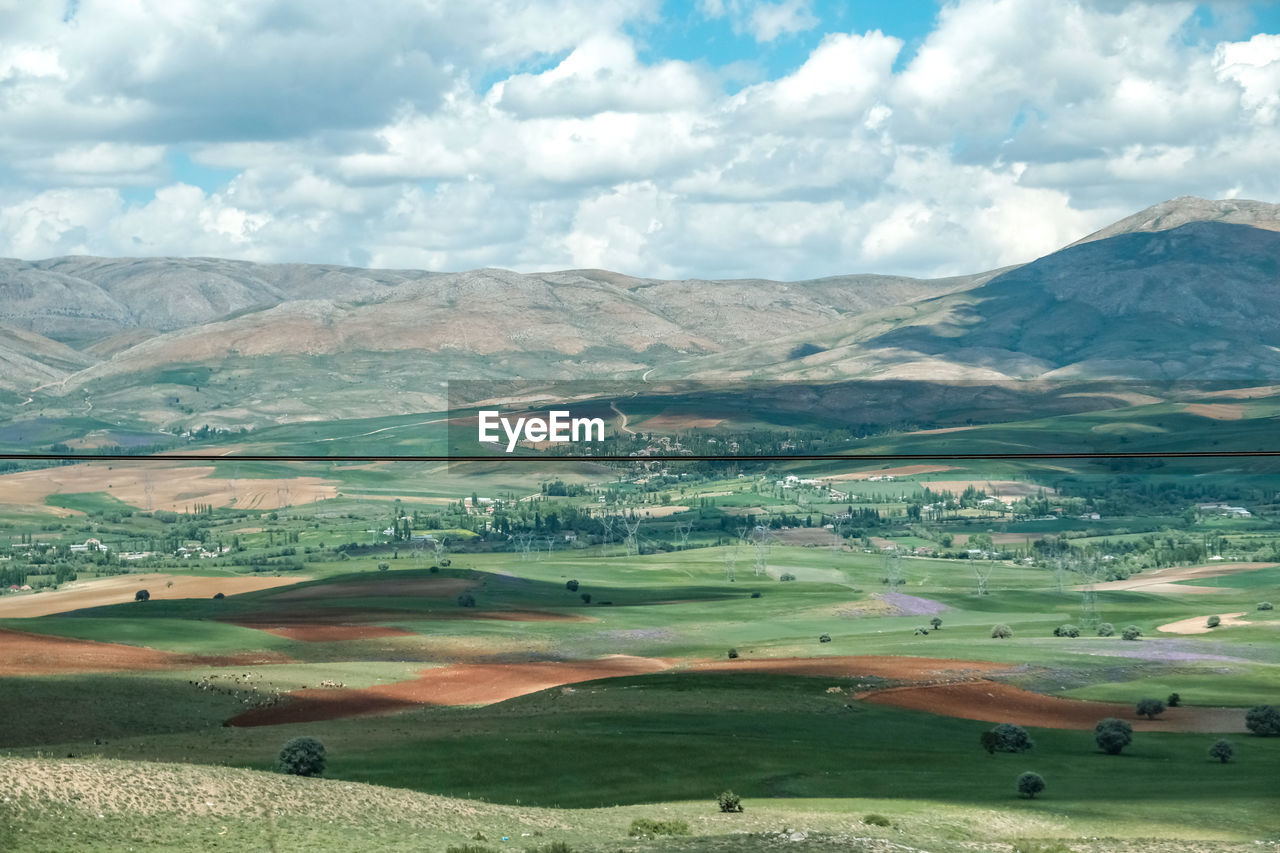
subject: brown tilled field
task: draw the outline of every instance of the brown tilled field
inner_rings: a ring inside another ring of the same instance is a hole
[[[147,589],[152,600],[209,598],[220,592],[227,596],[294,584],[311,578],[304,576],[278,577],[262,576],[226,577],[208,577],[155,573],[123,575],[70,583],[57,590],[26,594],[11,594],[0,598],[0,618],[26,618],[50,615],[86,608],[131,602],[138,590]]]
[[[141,671],[184,668],[194,666],[230,666],[290,662],[287,656],[271,652],[256,652],[225,656],[203,656],[178,654],[142,647],[89,641],[0,629],[0,676],[19,676],[73,673]]]
[[[1176,581],[1211,579],[1216,577],[1274,567],[1279,564],[1272,563],[1218,562],[1199,566],[1178,567],[1148,571],[1123,580],[1107,581],[1096,585],[1097,591],[1140,590],[1144,592],[1176,595],[1201,594],[1222,591],[1222,588],[1191,585],[1178,585]],[[1078,592],[1083,587],[1075,587]]]

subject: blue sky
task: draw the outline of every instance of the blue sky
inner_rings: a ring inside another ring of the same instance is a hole
[[[387,0],[141,0],[126,6],[103,0],[0,3],[0,255],[37,258],[66,254],[199,255],[441,269],[604,267],[652,277],[807,277],[864,271],[929,276],[974,271],[1037,257],[1154,202],[1184,194],[1280,201],[1280,3],[1103,0],[854,0],[495,0],[422,6]]]

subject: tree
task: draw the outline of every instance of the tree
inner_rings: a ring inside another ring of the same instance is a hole
[[[1115,635],[1115,628],[1113,624],[1108,622],[1103,622],[1098,625],[1097,630],[1097,636],[1102,637],[1110,637]]]
[[[579,587],[579,581],[575,579],[572,579],[567,581],[565,586],[568,591],[574,592],[578,591]]]
[[[1078,638],[1080,635],[1080,629],[1076,625],[1067,623],[1060,626],[1054,629],[1053,634],[1056,637]]]
[[[1136,713],[1140,716],[1146,716],[1149,720],[1153,720],[1155,716],[1162,713],[1165,709],[1165,703],[1156,698],[1145,698],[1138,701],[1136,707]]]
[[[1234,750],[1232,744],[1228,741],[1224,739],[1219,739],[1210,747],[1208,755],[1212,758],[1218,759],[1222,763],[1228,763],[1232,758],[1234,754]]]
[[[981,733],[980,739],[980,743],[983,749],[989,754],[993,756],[1000,746],[1001,742],[999,735],[996,734],[994,730],[986,730]]]
[[[1249,710],[1246,714],[1246,726],[1254,734],[1262,737],[1280,735],[1280,708],[1269,705],[1258,705]]]
[[[725,813],[739,813],[743,811],[740,797],[731,791],[725,791],[718,795],[717,800],[720,812]]]
[[[1221,624],[1221,620],[1220,616],[1216,615],[1212,615],[1207,618],[1206,624],[1208,628],[1213,628],[1217,627]]]
[[[1029,750],[1035,745],[1024,728],[1018,725],[1006,723],[1000,723],[991,730],[998,740],[996,751],[1011,753],[1017,753]]]
[[[1180,694],[1176,692],[1172,692],[1168,697],[1166,701],[1167,706],[1171,708],[1179,706],[1181,701]]]
[[[1274,609],[1274,604],[1268,601],[1263,601],[1265,602],[1260,602],[1257,606],[1257,610],[1262,611],[1269,611]]]
[[[1095,728],[1095,740],[1099,748],[1111,755],[1117,755],[1132,742],[1132,726],[1126,721],[1116,718],[1106,718],[1098,722]]]
[[[1020,795],[1029,798],[1033,798],[1045,789],[1045,783],[1043,778],[1039,774],[1029,771],[1021,774],[1017,780],[1017,790]]]
[[[736,648],[730,648],[727,653],[727,657],[730,659],[736,659],[740,656]]]
[[[824,633],[819,636],[819,643],[828,643],[832,641],[831,637],[828,633]]]
[[[322,742],[313,737],[302,736],[286,741],[277,758],[277,769],[283,773],[302,776],[320,776],[324,771],[326,760],[326,752]]]
[[[221,600],[225,599],[225,593],[219,592],[214,594],[213,599],[217,600]]]
[[[1013,637],[1012,629],[1005,623],[994,625],[991,631],[991,638],[1005,639]]]
[[[149,591],[145,589],[141,589],[136,592],[135,597],[135,601],[148,601],[150,597]]]
[[[388,571],[390,567],[389,563],[385,562],[381,562],[377,564],[377,568],[380,572],[384,572]]]
[[[930,626],[935,630],[940,630],[943,623],[940,617],[935,616],[930,619]]]
[[[590,593],[584,593],[581,593],[580,597],[584,604],[590,604],[592,600],[592,597]]]
[[[471,593],[464,593],[458,596],[457,601],[458,605],[462,607],[474,607],[476,604],[476,599]]]
[[[1122,631],[1122,639],[1126,640],[1135,641],[1141,636],[1142,632],[1136,625],[1129,625]]]

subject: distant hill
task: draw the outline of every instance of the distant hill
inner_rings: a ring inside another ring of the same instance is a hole
[[[455,273],[255,263],[201,258],[0,260],[0,389],[18,402],[1,419],[77,415],[148,427],[240,426],[426,411],[443,406],[445,381],[463,378],[794,378],[817,381],[881,376],[938,380],[1022,377],[1273,378],[1280,376],[1280,205],[1185,198],[1164,202],[1024,266],[941,280],[855,274],[800,282],[642,279],[597,269],[521,274],[495,268]]]

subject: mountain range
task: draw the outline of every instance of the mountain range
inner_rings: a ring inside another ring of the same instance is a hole
[[[79,415],[146,428],[255,427],[282,422],[428,411],[441,408],[448,379],[579,378],[844,380],[853,378],[1006,379],[1218,379],[1244,383],[1280,378],[1280,204],[1181,198],[1154,206],[1031,263],[942,280],[854,274],[799,282],[658,280],[593,269],[524,274],[497,269],[450,273],[250,262],[202,258],[0,260],[0,423]]]

